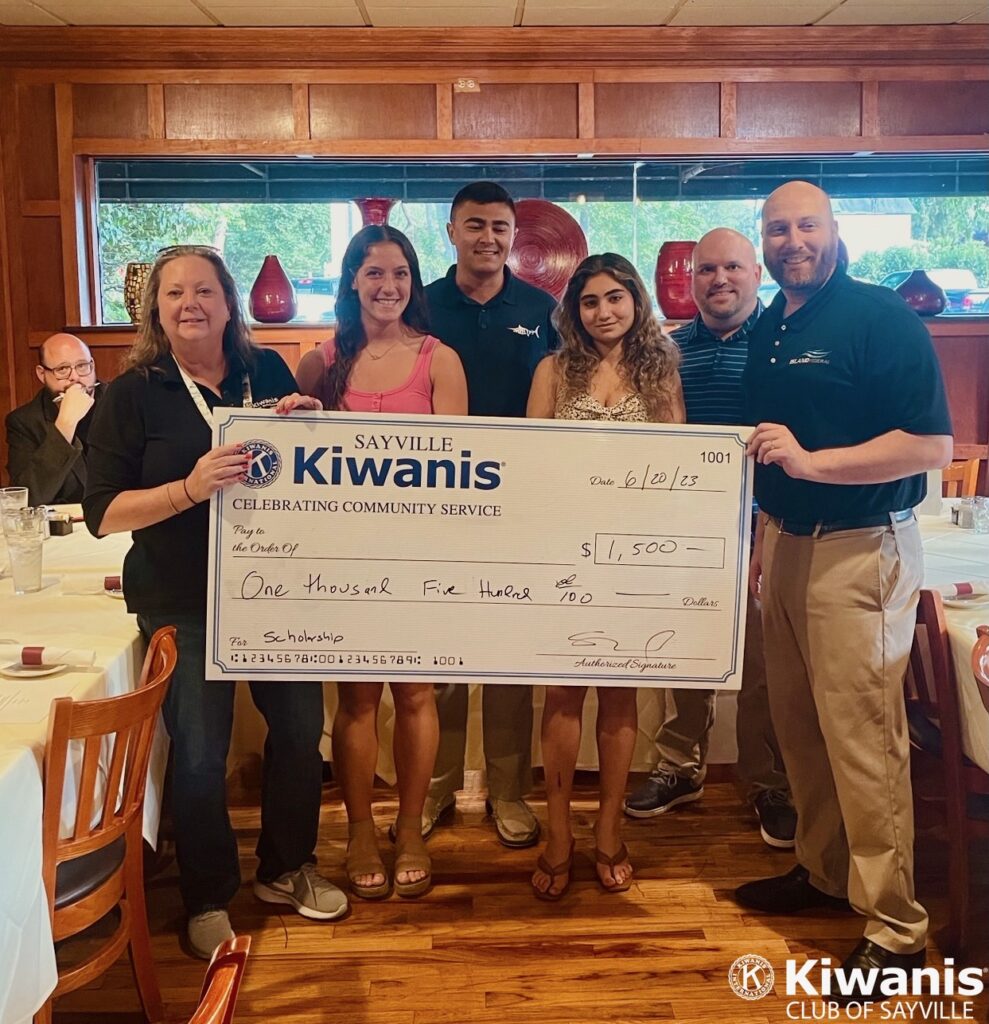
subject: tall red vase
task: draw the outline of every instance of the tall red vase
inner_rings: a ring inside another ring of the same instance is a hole
[[[360,210],[364,227],[387,224],[390,211],[397,201],[393,199],[374,197],[366,197],[353,200]]]
[[[692,254],[697,242],[691,241],[668,241],[661,246],[657,260],[655,275],[656,296],[664,316],[668,319],[685,320],[693,318],[698,311],[692,296]]]
[[[911,308],[920,316],[930,316],[937,315],[943,312],[947,306],[947,298],[943,289],[939,286],[922,270],[913,271],[895,290],[900,294]]]
[[[250,311],[253,318],[261,323],[284,323],[293,319],[297,311],[297,302],[294,287],[275,255],[266,255],[250,293]]]

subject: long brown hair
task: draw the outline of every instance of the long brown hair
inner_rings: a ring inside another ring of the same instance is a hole
[[[343,410],[346,389],[356,358],[368,342],[361,317],[359,297],[353,286],[356,277],[371,247],[376,244],[393,243],[399,247],[410,269],[410,299],[402,313],[401,320],[414,333],[422,335],[429,332],[428,310],[417,255],[409,239],[399,230],[388,225],[370,225],[358,231],[350,241],[344,253],[335,307],[337,324],[334,340],[335,355],[333,363],[326,372],[326,380],[323,394],[327,409]]]
[[[218,251],[211,247],[198,245],[178,245],[162,250],[156,259],[145,288],[142,304],[142,318],[135,341],[125,357],[123,369],[147,369],[171,351],[171,345],[161,325],[158,304],[158,293],[163,269],[169,263],[181,257],[196,256],[206,259],[213,266],[225,297],[230,316],[223,333],[223,351],[229,355],[234,354],[248,367],[252,366],[256,358],[257,346],[252,342],[235,282]]]
[[[591,377],[602,359],[580,317],[580,296],[587,281],[598,274],[605,273],[629,291],[633,299],[635,314],[631,329],[622,341],[622,350],[618,371],[630,389],[642,398],[652,419],[657,422],[669,421],[676,407],[677,374],[680,358],[678,347],[662,330],[654,314],[646,287],[633,265],[619,254],[607,253],[586,257],[569,280],[564,296],[552,317],[561,339],[561,347],[556,355],[560,387],[564,395],[587,393]]]

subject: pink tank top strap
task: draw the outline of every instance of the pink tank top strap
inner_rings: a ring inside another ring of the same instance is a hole
[[[431,394],[431,389],[430,373],[432,357],[436,348],[440,343],[436,337],[427,335],[424,339],[411,376],[407,385],[410,389],[417,386],[422,393]]]

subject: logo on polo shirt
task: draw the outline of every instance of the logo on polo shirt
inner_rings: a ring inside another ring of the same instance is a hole
[[[511,332],[524,337],[539,337],[539,324],[534,328],[527,328],[520,324],[507,329]]]
[[[809,364],[820,365],[830,365],[829,351],[821,350],[810,350],[789,360],[789,365],[805,365]]]
[[[244,453],[250,456],[250,462],[247,468],[247,477],[243,484],[252,489],[264,488],[273,483],[280,474],[282,467],[282,457],[276,448],[264,440],[255,439],[247,442],[243,445]]]

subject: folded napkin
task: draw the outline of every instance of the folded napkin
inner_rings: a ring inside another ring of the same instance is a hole
[[[971,581],[940,585],[929,588],[938,591],[946,599],[962,599],[974,597],[989,596],[989,579],[977,579]]]
[[[118,593],[122,591],[120,575],[113,575],[103,576],[92,573],[67,575],[62,578],[62,595],[82,595],[110,593]]]
[[[0,647],[0,662],[7,663],[17,662],[26,667],[45,667],[66,665],[83,666],[93,666],[97,652],[91,649],[76,649],[57,646],[24,646],[13,644],[5,644]]]

